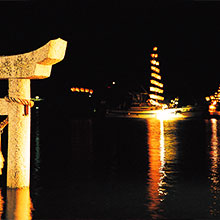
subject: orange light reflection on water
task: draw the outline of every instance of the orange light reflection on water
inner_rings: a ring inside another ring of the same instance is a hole
[[[148,208],[151,212],[153,212],[157,210],[163,195],[163,190],[161,186],[163,185],[162,181],[165,174],[163,171],[163,167],[165,162],[164,158],[165,156],[164,139],[163,122],[162,120],[157,120],[153,119],[151,120],[147,120],[148,132],[149,137],[148,138],[149,152],[148,150],[149,158],[149,183],[148,194],[150,201]]]
[[[4,202],[5,204],[4,199],[2,195],[2,191],[0,188],[0,220],[2,219],[2,215],[4,210]]]
[[[176,158],[176,147],[177,142],[174,130],[176,129],[176,121],[166,121],[155,119],[149,119],[145,121],[147,121],[148,135],[148,149],[149,165],[148,176],[149,180],[148,185],[148,193],[147,193],[149,201],[148,205],[148,209],[152,214],[152,218],[160,217],[152,213],[157,213],[160,205],[166,197],[168,193],[167,188],[168,188],[168,184],[166,180],[167,174],[167,170],[172,173],[167,166],[171,163],[174,163]]]
[[[31,220],[32,218],[32,213],[33,207],[30,196],[30,192],[29,188],[25,188],[21,189],[7,189],[6,214],[7,219],[24,220]]]
[[[217,197],[217,196],[220,192],[220,187],[219,182],[220,184],[219,177],[219,173],[220,153],[219,145],[218,130],[218,120],[213,118],[210,120],[211,124],[211,131],[210,150],[210,162],[211,160],[210,173],[209,178],[211,182],[210,185],[210,190],[212,195],[212,199],[210,207],[210,214],[213,216],[219,215],[220,211],[219,212],[219,207],[217,203],[218,198]]]

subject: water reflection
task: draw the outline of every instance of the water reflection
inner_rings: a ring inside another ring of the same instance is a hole
[[[84,119],[73,119],[71,122],[71,127],[72,125],[71,132],[71,158],[72,162],[71,163],[72,167],[72,171],[75,175],[79,175],[82,177],[89,177],[91,174],[91,169],[93,158],[93,139],[92,124],[92,120]]]
[[[217,203],[220,191],[219,178],[219,173],[220,153],[219,145],[218,130],[218,123],[217,119],[214,119],[214,118],[210,120],[211,122],[211,131],[210,150],[210,159],[211,163],[210,168],[210,173],[209,178],[211,182],[210,186],[211,196],[210,214],[213,216],[215,216],[219,215],[220,211],[219,212],[219,207]]]
[[[5,201],[4,203],[4,197],[2,195],[2,189],[0,189],[0,219],[2,219],[2,216],[4,212],[4,205]]]
[[[149,179],[148,186],[148,211],[150,211],[152,218],[161,218],[163,217],[157,213],[164,213],[161,205],[165,199],[168,194],[168,189],[172,187],[175,182],[175,170],[173,169],[173,165],[176,161],[177,151],[176,147],[177,143],[175,132],[176,127],[176,123],[174,121],[170,122],[161,120],[151,119],[153,120],[147,120],[148,134],[148,142],[149,150],[148,148],[149,164],[149,168],[148,175]],[[172,177],[167,176],[172,172]]]
[[[40,110],[36,109],[36,118],[35,133],[35,156],[34,160],[35,172],[38,173],[40,169],[40,126],[39,122],[40,124],[39,115],[39,111]]]
[[[33,154],[34,158],[33,165],[34,165],[33,174],[34,181],[39,181],[39,177],[40,165],[40,147],[40,114],[39,109],[36,109],[35,112],[35,118],[36,116],[34,131],[34,150]],[[36,185],[36,182],[35,183]]]
[[[7,197],[6,206],[7,204],[6,211],[6,218],[11,220],[15,219],[16,220],[31,220],[32,218],[32,214],[33,206],[31,201],[29,188],[25,188],[21,189],[7,189]]]

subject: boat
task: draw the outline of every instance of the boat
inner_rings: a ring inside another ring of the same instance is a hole
[[[132,100],[131,105],[127,108],[129,109],[108,109],[106,112],[106,116],[109,117],[116,117],[139,118],[148,118],[157,117],[157,115],[163,111],[171,113],[174,115],[177,110],[175,109],[167,111],[168,107],[165,103],[163,103],[164,99],[163,94],[164,92],[161,74],[160,71],[158,57],[158,47],[154,46],[151,55],[150,64],[151,62],[150,70],[151,68],[150,81],[150,85],[148,91],[143,88],[143,92],[139,93],[130,93]]]
[[[162,78],[161,73],[159,66],[158,56],[158,47],[153,47],[153,50],[151,54],[150,63],[151,63],[150,68],[151,72],[150,77],[149,89],[147,90],[142,87],[143,92],[137,93],[131,92],[130,95],[132,98],[131,105],[126,109],[121,108],[115,109],[109,109],[105,112],[107,117],[113,117],[134,118],[161,118],[165,119],[176,118],[188,118],[203,117],[207,115],[207,110],[202,106],[192,106],[188,105],[184,107],[178,107],[179,100],[178,96],[174,99],[168,104],[164,104],[164,86],[162,82]]]
[[[208,104],[208,109],[210,117],[220,117],[220,83],[218,89],[214,94],[213,94],[209,96],[208,96],[205,98]]]

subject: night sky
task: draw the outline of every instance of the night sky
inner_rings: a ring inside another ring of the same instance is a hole
[[[165,86],[165,96],[171,98],[176,96],[190,101],[202,99],[216,91],[220,82],[220,72],[219,68],[220,58],[220,1],[200,1],[184,0],[167,1],[145,0],[141,1],[121,0],[94,0],[52,1],[50,5],[47,1],[28,0],[30,1],[0,1],[0,18],[1,22],[0,47],[0,55],[12,55],[32,51],[42,46],[52,39],[61,38],[68,41],[66,55],[63,61],[53,66],[51,78],[32,81],[32,95],[49,96],[55,96],[62,94],[72,86],[85,86],[96,89],[103,87],[113,80],[122,88],[136,89],[138,85],[149,87],[148,79],[150,72],[150,53],[154,45],[159,46],[159,56],[161,72]],[[3,80],[2,85],[1,96],[7,95],[6,82]]]

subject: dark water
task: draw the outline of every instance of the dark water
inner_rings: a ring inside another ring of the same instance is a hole
[[[0,212],[2,219],[94,219],[220,219],[220,167],[220,120],[212,119],[173,120],[165,121],[154,119],[78,119],[70,118],[65,114],[61,117],[55,114],[45,112],[40,109],[33,109],[32,116],[31,176],[31,185],[30,190],[7,190],[4,185],[6,171],[4,167],[2,179],[2,188],[0,192]]]

